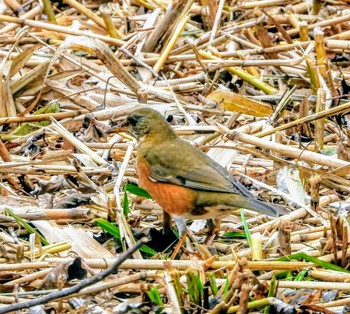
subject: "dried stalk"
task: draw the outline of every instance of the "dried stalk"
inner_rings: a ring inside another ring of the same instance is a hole
[[[71,48],[72,49],[79,49],[91,53],[95,53],[96,55],[116,77],[133,91],[138,97],[139,103],[145,103],[147,100],[147,95],[145,91],[142,87],[113,54],[108,46],[102,42],[88,37],[80,37],[61,46],[61,49]]]
[[[89,157],[99,165],[105,165],[108,163],[107,162],[93,151],[86,146],[85,144],[80,141],[70,133],[52,117],[51,118],[52,125],[50,126],[56,131],[58,132],[78,149],[89,156]]]
[[[272,94],[277,93],[277,90],[268,84],[265,83],[255,77],[244,71],[238,68],[234,67],[228,67],[227,70],[233,74],[235,74],[239,77],[248,82],[257,88],[263,91],[268,94]],[[199,53],[202,57],[207,59],[214,60],[220,60],[221,62],[220,58],[214,56],[200,49]]]
[[[0,307],[0,314],[8,313],[8,312],[35,306],[35,305],[44,304],[52,300],[68,296],[80,291],[80,290],[84,288],[100,281],[108,276],[112,274],[119,268],[120,264],[128,258],[134,252],[140,248],[143,244],[147,242],[147,239],[143,238],[136,245],[120,255],[118,259],[111,265],[109,269],[103,271],[92,277],[81,282],[70,288],[68,288],[55,292],[53,292],[41,298],[38,298],[33,300],[2,307]]]
[[[78,36],[84,36],[99,39],[107,43],[117,46],[122,46],[126,43],[118,39],[113,38],[92,33],[79,30],[75,30],[71,28],[66,27],[43,22],[33,21],[26,19],[11,17],[4,15],[0,15],[0,21],[19,24],[20,25],[26,25],[35,28],[44,29],[54,31],[65,34],[73,35]]]
[[[37,5],[29,11],[24,13],[25,14],[21,15],[21,19],[32,19],[38,15],[42,13],[43,8],[41,5]],[[19,27],[18,23],[10,23],[0,29],[0,34],[5,34],[10,32],[14,30],[18,27]]]
[[[170,36],[169,28],[175,27],[173,26],[177,24],[178,19],[181,17],[181,13],[187,2],[183,0],[176,0],[172,2],[170,7],[165,15],[161,21],[152,33],[151,37],[145,42],[144,47],[144,51],[149,52],[153,52],[160,39],[163,37],[166,32],[169,32]],[[163,38],[164,42],[167,38]]]
[[[324,118],[326,117],[335,115],[340,114],[349,110],[350,110],[350,103],[345,103],[345,104],[326,110],[313,114],[307,116],[293,121],[289,123],[282,125],[279,126],[272,129],[261,132],[257,134],[255,134],[255,136],[260,137],[264,137],[275,133],[276,132],[288,129],[294,126]]]
[[[103,29],[105,29],[105,25],[103,20],[90,10],[88,9],[83,5],[75,0],[64,0],[65,4],[66,3],[77,10],[80,13],[84,15],[89,19],[93,21],[99,26]]]
[[[331,169],[336,167],[349,166],[350,163],[336,158],[327,156],[312,152],[291,147],[254,136],[240,133],[234,131],[227,135],[227,137],[232,140],[236,140],[259,147],[277,152],[285,156],[289,156],[296,159],[321,165],[329,167]]]

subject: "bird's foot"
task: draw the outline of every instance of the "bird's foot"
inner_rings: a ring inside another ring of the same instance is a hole
[[[181,218],[177,217],[173,217],[174,220],[176,224],[180,238],[181,237],[186,233],[186,219]]]
[[[208,234],[205,239],[204,242],[204,244],[208,246],[209,247],[211,247],[213,244],[213,242],[217,235],[217,233],[213,234]]]
[[[151,239],[151,241],[147,243],[147,246],[158,252],[168,251],[178,240],[177,236],[175,235],[173,231],[168,229],[164,230],[164,228],[160,230],[157,229],[153,227],[149,228],[145,228],[135,233],[134,235],[136,239],[139,239],[145,236]]]

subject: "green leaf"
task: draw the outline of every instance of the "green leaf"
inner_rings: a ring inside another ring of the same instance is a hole
[[[161,306],[165,305],[164,304],[162,300],[157,286],[152,286],[147,293],[148,296],[152,303]]]
[[[20,124],[16,129],[11,132],[11,135],[23,136],[35,131],[40,128],[42,127],[50,124],[50,121],[39,121],[41,122],[26,123]],[[55,102],[51,104],[43,107],[38,110],[33,114],[35,115],[39,114],[54,113],[59,112],[60,110],[59,103]]]
[[[157,254],[157,252],[148,246],[147,245],[143,245],[140,247],[140,251],[144,252],[145,253],[153,256],[153,255]]]
[[[152,199],[152,197],[146,190],[135,185],[129,183],[125,185],[125,191],[133,194],[139,196],[144,197],[148,199]]]
[[[114,237],[119,240],[121,240],[120,235],[119,227],[111,223],[104,219],[100,218],[96,219],[96,221],[97,224],[101,229],[110,234]]]
[[[225,283],[223,297],[224,295],[224,299],[226,298],[229,291],[230,286],[229,285],[229,279],[227,276]]]
[[[286,271],[282,271],[278,273],[275,275],[276,279],[280,279],[278,280],[283,279],[290,278],[292,277],[291,272],[290,270],[284,270]]]
[[[324,155],[331,156],[336,154],[337,152],[337,148],[335,147],[333,148],[327,148],[320,150],[320,153]]]
[[[200,277],[196,271],[191,269],[187,271],[185,275],[187,280],[188,292],[189,298],[191,302],[197,305],[201,305],[204,298],[204,288],[203,284],[200,279]]]
[[[97,224],[100,228],[114,237],[118,240],[121,241],[120,232],[119,227],[117,226],[113,223],[111,223],[104,219],[100,218],[99,218],[95,220]],[[154,256],[157,252],[153,250],[153,249],[146,245],[142,245],[140,248],[140,251],[147,254]]]
[[[128,216],[129,212],[129,203],[130,203],[128,198],[127,195],[126,191],[124,189],[123,205],[123,212],[124,216]]]
[[[295,280],[293,279],[293,275],[292,271],[287,271],[287,274],[285,280],[291,281]]]
[[[226,232],[224,235],[224,237],[231,238],[246,238],[246,234],[239,232]]]
[[[213,272],[209,272],[211,273],[208,273],[208,276],[211,289],[212,293],[213,296],[215,297],[218,292],[218,286],[217,286],[215,274]]]
[[[294,281],[302,281],[305,276],[307,275],[308,271],[309,270],[305,269],[301,271],[300,271],[294,279]]]
[[[275,276],[273,276],[271,280],[268,292],[268,297],[274,297],[276,295],[277,281]],[[267,305],[264,309],[264,314],[269,314],[270,312],[270,305]]]
[[[249,227],[246,220],[244,211],[242,210],[240,211],[241,215],[241,218],[244,229],[245,234],[248,242],[249,247],[251,247],[251,236],[250,232]]]
[[[49,245],[49,243],[36,229],[31,226],[20,217],[14,213],[14,212],[7,208],[6,207],[5,211],[8,215],[15,219],[18,224],[19,224],[24,228],[30,233],[33,233],[37,235],[35,236],[38,236],[43,245]]]
[[[171,269],[170,272],[170,276],[171,276],[174,288],[175,288],[176,296],[178,300],[180,307],[183,307],[185,301],[186,301],[184,296],[185,294],[185,289],[183,285],[180,280],[180,275],[179,271],[175,269]]]

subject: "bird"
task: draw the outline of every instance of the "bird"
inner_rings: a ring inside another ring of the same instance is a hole
[[[125,120],[118,126],[113,127],[106,132],[115,133],[122,131],[128,131],[135,136],[138,143],[137,158],[137,167],[139,186],[145,189],[162,208],[164,213],[163,220],[164,224],[163,231],[171,230],[171,218],[176,222],[180,236],[186,232],[186,219],[206,219],[211,221],[210,228],[212,234],[216,232],[222,218],[241,208],[247,209],[271,216],[278,216],[286,213],[284,209],[269,204],[254,197],[245,186],[238,181],[231,173],[207,155],[201,150],[178,136],[162,114],[153,108],[143,107],[135,110],[128,114]]]

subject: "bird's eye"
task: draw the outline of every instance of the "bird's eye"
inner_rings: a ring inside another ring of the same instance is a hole
[[[135,126],[136,125],[138,121],[136,117],[131,116],[129,117],[128,118],[128,122],[133,126]]]

